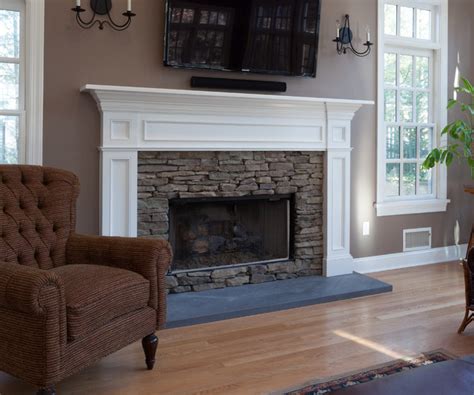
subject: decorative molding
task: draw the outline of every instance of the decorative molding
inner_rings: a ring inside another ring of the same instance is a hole
[[[25,99],[26,115],[26,126],[25,141],[26,145],[25,156],[25,162],[28,164],[34,164],[41,165],[43,161],[43,102],[44,80],[44,20],[45,0],[26,0],[26,68],[25,72],[26,78],[26,95]]]
[[[372,101],[361,101],[217,92],[87,85],[80,90],[90,93],[95,99],[102,114],[101,153],[101,233],[105,235],[137,236],[137,152],[145,151],[327,151],[325,165],[326,169],[325,186],[325,242],[324,273],[328,276],[353,273],[353,259],[350,253],[350,193],[351,121],[356,111],[363,105],[373,105]]]
[[[467,244],[442,247],[422,250],[375,256],[354,259],[354,270],[359,273],[371,273],[389,270],[405,268],[433,264],[442,263],[459,260],[465,257]]]
[[[446,212],[448,203],[450,203],[450,199],[428,199],[424,200],[406,200],[378,203],[374,204],[377,211],[377,216],[389,216],[413,214],[433,213],[440,212]]]
[[[101,220],[102,234],[110,236],[137,236],[137,178],[138,156],[137,151],[131,151],[119,152],[115,151],[113,152],[103,152],[101,156],[101,204],[100,206],[102,221]]]

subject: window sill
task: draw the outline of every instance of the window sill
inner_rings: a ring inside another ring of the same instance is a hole
[[[450,201],[449,199],[428,199],[424,200],[411,200],[387,202],[376,203],[375,206],[378,217],[385,216],[405,215],[416,214],[443,212],[447,211],[447,206]]]

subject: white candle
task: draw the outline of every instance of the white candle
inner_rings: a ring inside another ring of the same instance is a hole
[[[370,29],[367,25],[367,36],[366,34],[367,38],[367,42],[370,42],[371,37],[370,33]]]
[[[76,0],[76,7],[80,7],[81,5],[81,0]]]
[[[336,23],[336,27],[337,31],[336,38],[340,38],[340,24],[338,20]]]
[[[127,11],[131,11],[132,9],[132,1],[130,0],[128,0],[127,9]]]

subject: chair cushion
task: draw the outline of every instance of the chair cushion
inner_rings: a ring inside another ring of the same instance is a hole
[[[116,318],[123,315],[147,306],[149,302],[150,294],[149,281],[140,275],[130,271],[106,266],[84,264],[86,265],[67,265],[52,269],[62,280],[65,288],[68,336],[68,340],[72,341],[90,333]]]

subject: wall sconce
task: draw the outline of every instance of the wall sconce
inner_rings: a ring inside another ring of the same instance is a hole
[[[350,28],[350,22],[349,15],[345,15],[344,25],[342,28],[339,19],[336,23],[337,32],[336,39],[332,41],[335,42],[337,47],[337,52],[339,55],[346,54],[348,50],[357,56],[362,57],[369,55],[371,51],[371,47],[373,44],[370,40],[370,30],[368,26],[366,32],[366,41],[363,45],[367,47],[365,51],[360,52],[355,49],[352,43],[353,35],[352,31]]]
[[[89,29],[97,24],[100,30],[103,30],[105,25],[108,25],[116,31],[122,31],[126,29],[130,26],[132,19],[136,14],[132,13],[132,0],[127,0],[127,11],[122,14],[124,16],[128,19],[122,24],[118,24],[111,18],[110,11],[112,7],[112,0],[90,0],[90,6],[93,14],[89,21],[82,20],[81,14],[86,11],[81,6],[81,0],[76,0],[76,7],[72,8],[72,11],[76,12],[76,18],[77,22],[82,28]],[[108,19],[98,20],[96,16],[103,16],[106,15]]]

